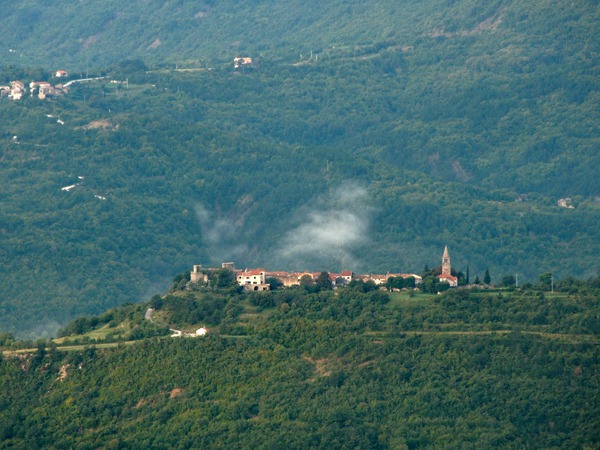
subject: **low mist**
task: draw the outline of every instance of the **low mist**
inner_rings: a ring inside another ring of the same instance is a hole
[[[203,242],[205,247],[206,252],[214,263],[218,263],[226,261],[234,261],[242,259],[248,251],[248,246],[239,242],[238,236],[240,231],[238,226],[236,226],[235,221],[217,217],[200,204],[198,204],[195,209],[197,217],[202,229]]]
[[[281,246],[276,253],[276,259],[288,269],[299,269],[339,271],[345,269],[356,269],[360,266],[360,262],[354,254],[354,250],[368,241],[368,232],[373,208],[368,205],[369,196],[367,191],[364,187],[351,183],[346,183],[333,192],[302,208],[294,217],[295,221],[301,223],[286,233]]]

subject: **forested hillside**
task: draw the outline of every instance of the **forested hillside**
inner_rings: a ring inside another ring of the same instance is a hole
[[[152,338],[116,348],[97,347],[61,347],[67,342],[52,343],[47,349],[42,339],[35,352],[19,354],[7,351],[0,365],[3,388],[0,394],[0,447],[5,448],[132,448],[458,448],[595,448],[599,445],[598,310],[599,278],[560,285],[561,293],[534,291],[449,291],[441,295],[371,292],[355,287],[318,291],[311,287],[252,294],[207,289],[173,290],[166,297],[156,296],[149,305],[155,307],[154,320],[190,330],[202,325],[210,329],[207,337]],[[87,323],[117,335],[120,330],[144,321],[142,305],[129,305],[90,319]],[[89,331],[80,318],[64,330],[65,334]]]
[[[232,259],[241,267],[258,265],[275,269],[421,272],[424,265],[437,266],[444,244],[449,244],[456,268],[480,275],[489,267],[495,282],[506,274],[518,274],[523,281],[536,279],[541,272],[586,277],[598,275],[600,168],[598,93],[598,6],[593,2],[568,3],[559,8],[549,2],[373,2],[286,3],[285,7],[274,2],[98,2],[84,5],[27,1],[5,6],[0,27],[0,83],[49,79],[58,67],[84,75],[108,75],[106,79],[72,85],[69,95],[49,100],[0,98],[0,287],[0,329],[30,336],[53,332],[71,318],[129,301],[140,301],[163,289],[171,277],[197,263],[209,265]],[[254,65],[234,72],[232,58],[243,54],[254,58]],[[560,198],[569,198],[574,209],[556,206]]]
[[[272,59],[308,58],[312,51],[326,57],[330,53],[342,52],[359,55],[364,47],[386,43],[402,46],[417,46],[444,41],[450,44],[441,71],[455,64],[457,56],[462,55],[471,63],[480,63],[470,57],[481,56],[483,65],[468,68],[531,72],[539,64],[559,67],[565,63],[579,60],[586,63],[581,70],[595,64],[598,47],[597,39],[598,5],[592,0],[556,3],[546,0],[494,0],[483,3],[475,0],[444,1],[374,0],[367,3],[356,0],[335,0],[325,3],[314,0],[292,0],[282,3],[275,0],[217,1],[167,0],[148,0],[84,2],[26,0],[3,5],[0,27],[0,61],[11,64],[61,65],[68,70],[84,72],[86,68],[103,67],[134,56],[155,65],[196,63],[211,64],[245,54]],[[468,69],[464,74],[469,79]],[[427,58],[431,62],[441,62]]]

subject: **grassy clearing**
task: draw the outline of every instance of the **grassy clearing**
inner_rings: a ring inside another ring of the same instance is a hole
[[[99,349],[113,348],[117,347],[121,345],[131,345],[137,342],[142,342],[140,341],[121,341],[123,342],[101,343],[86,344],[68,345],[57,345],[58,350],[63,351],[81,351],[87,348],[93,347]],[[27,354],[33,353],[37,351],[37,348],[24,348],[26,349],[8,350],[2,352],[3,356],[8,357]],[[46,351],[48,351],[51,349],[47,346]]]
[[[473,291],[477,293],[478,296],[485,297],[498,297],[498,295],[512,295],[518,293],[521,295],[519,291],[509,288],[491,288],[489,289],[485,289]],[[564,300],[569,298],[569,294],[563,292],[533,291],[529,292],[535,292],[536,295],[542,295],[547,299]]]
[[[90,341],[103,340],[107,339],[112,334],[111,338],[125,337],[132,331],[129,322],[124,322],[116,326],[111,327],[108,323],[99,328],[90,331],[84,334],[75,336],[67,336],[53,340],[57,345],[66,344],[68,345],[69,341],[74,338],[78,339],[89,339]]]
[[[551,300],[564,300],[569,299],[570,295],[568,293],[560,292],[544,292],[544,295],[546,299]]]
[[[389,293],[391,299],[388,305],[391,307],[401,307],[409,309],[419,306],[428,305],[433,299],[437,297],[437,294],[419,293],[411,294],[410,291],[401,291],[397,292],[393,292]]]
[[[118,84],[104,84],[100,86],[104,96],[115,96],[119,97],[123,95],[138,95],[143,93],[147,91],[156,89],[156,87],[150,84],[132,84],[122,82]]]

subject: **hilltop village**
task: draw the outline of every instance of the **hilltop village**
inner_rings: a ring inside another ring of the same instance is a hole
[[[246,291],[269,291],[271,284],[268,280],[273,278],[279,280],[284,287],[289,287],[313,283],[324,273],[328,275],[333,288],[347,285],[355,281],[370,282],[380,288],[385,289],[390,287],[390,280],[399,279],[405,280],[402,286],[415,288],[423,281],[421,276],[413,273],[361,274],[357,274],[350,270],[345,270],[340,273],[318,272],[306,271],[302,272],[268,271],[261,268],[240,270],[235,268],[234,262],[225,262],[218,268],[204,268],[200,265],[194,265],[190,275],[190,283],[209,283],[209,275],[214,271],[226,269],[235,273],[237,283]],[[447,283],[448,287],[458,287],[458,278],[452,274],[450,255],[446,245],[442,256],[441,273],[435,276],[440,283]]]

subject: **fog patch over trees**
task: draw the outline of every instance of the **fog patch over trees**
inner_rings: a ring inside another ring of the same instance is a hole
[[[333,264],[338,269],[345,267],[359,267],[360,263],[353,252],[357,247],[368,242],[370,222],[373,210],[368,204],[370,196],[364,187],[348,181],[332,193],[306,205],[298,211],[297,218],[305,218],[299,225],[289,230],[277,252],[277,259],[289,266],[307,264],[309,263],[326,266]]]
[[[205,246],[210,257],[213,262],[240,259],[248,252],[248,245],[239,241],[239,228],[236,224],[235,220],[231,218],[223,218],[210,211],[200,204],[196,204],[195,210],[202,232],[202,239]]]

